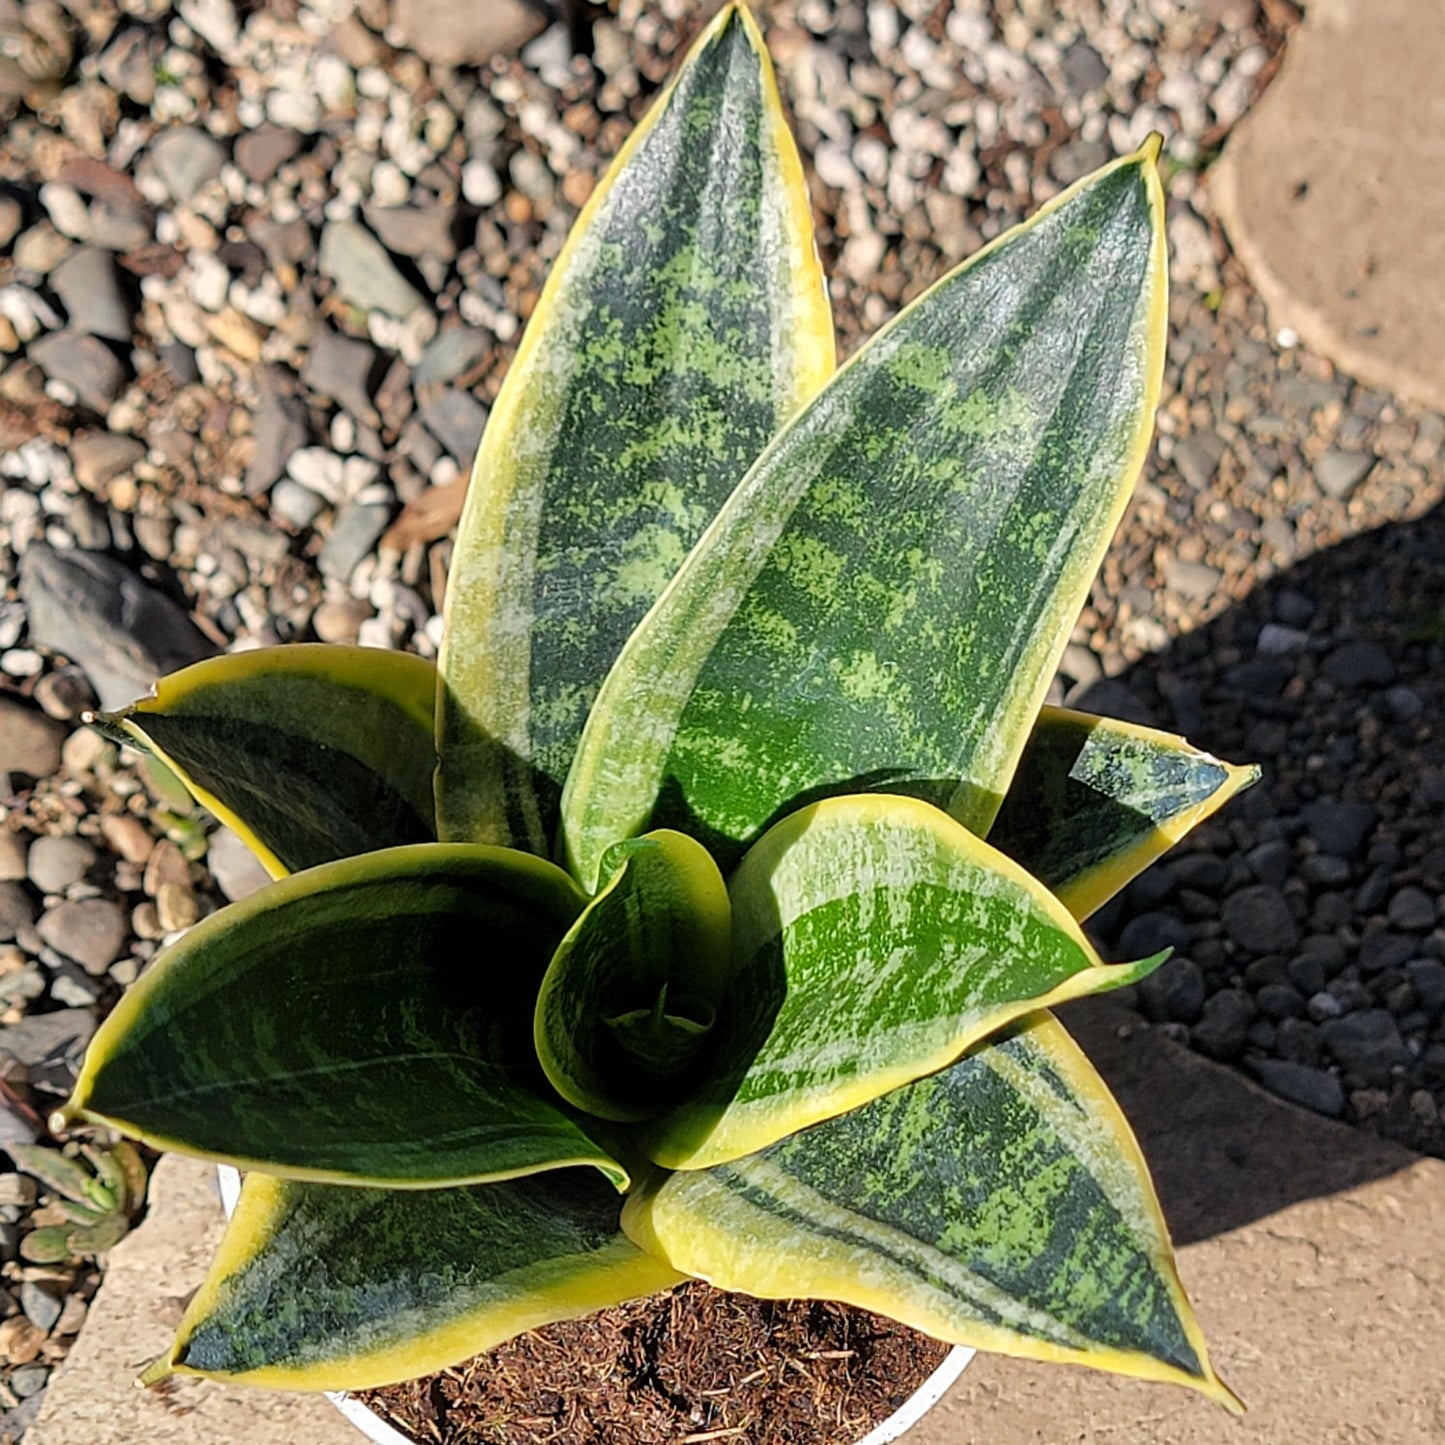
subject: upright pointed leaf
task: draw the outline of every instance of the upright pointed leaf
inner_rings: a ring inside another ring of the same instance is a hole
[[[678,833],[663,831],[620,844],[608,856],[606,885],[573,926],[552,959],[538,996],[534,1029],[538,1057],[551,1083],[568,1101],[591,1114],[614,1120],[639,1120],[662,1111],[706,1045],[730,972],[730,928],[727,890],[715,864],[700,845]]]
[[[1190,746],[1184,739],[1115,719],[1045,707],[1030,736],[1004,803],[988,835],[989,842],[1049,888],[1077,919],[1087,917],[1194,828],[1259,777],[1259,768],[1228,765]]]
[[[192,1298],[170,1351],[144,1374],[145,1384],[172,1374],[203,1375],[273,1388],[316,1390],[361,1389],[412,1378],[447,1367],[522,1332],[671,1287],[683,1277],[634,1246],[620,1230],[618,1194],[591,1171],[571,1170],[475,1187],[399,1192],[285,1181],[254,1173],[247,1177],[234,1215],[202,1288]]]
[[[827,800],[789,816],[751,850],[729,884],[735,957],[705,1081],[684,1105],[640,1131],[641,1144],[654,1161],[670,1168],[698,1169],[747,1154],[807,1125],[838,1115],[953,1061],[968,1047],[1026,1011],[1136,981],[1157,966],[1164,955],[1131,965],[1103,966],[1073,919],[1039,883],[939,810],[911,799],[872,794]]]
[[[1064,645],[1145,456],[1162,370],[1166,313],[1161,196],[1152,145],[1076,186],[936,285],[865,346],[765,452],[616,662],[594,707],[567,785],[563,821],[570,866],[591,887],[604,848],[649,826],[673,826],[705,840],[724,866],[781,813],[817,796],[877,787],[927,798],[982,835],[992,821]]]
[[[211,658],[161,679],[153,696],[99,722],[166,762],[201,803],[239,833],[274,877],[362,852],[435,839],[433,794],[435,667],[418,657],[368,648],[302,643]]]
[[[440,823],[444,838],[502,843],[549,854],[559,792],[595,692],[623,643],[781,421],[818,388],[834,365],[831,319],[814,248],[803,176],[760,36],[746,9],[729,4],[701,36],[676,80],[636,130],[584,210],[553,270],[483,438],[458,538],[447,598],[448,633],[442,656]]]
[[[1238,1404],[1209,1366],[1201,1331],[1178,1282],[1166,1230],[1135,1140],[1105,1086],[1067,1033],[1047,1015],[1036,1015],[1004,1041],[989,1042],[950,1068],[727,1165],[664,1177],[628,1201],[622,1222],[635,1241],[675,1267],[724,1288],[762,1296],[836,1299],[878,1311],[946,1341],[1043,1360],[1070,1362],[1193,1386],[1231,1409]]]
[[[95,1036],[64,1116],[108,1124],[149,1143],[301,1179],[420,1188],[506,1177],[576,1164],[594,1164],[623,1185],[628,1175],[551,1096],[531,1053],[531,1009],[548,959],[584,902],[574,885],[556,867],[524,854],[479,846],[429,844],[379,852],[295,874],[204,920],[168,950],[123,999]]]

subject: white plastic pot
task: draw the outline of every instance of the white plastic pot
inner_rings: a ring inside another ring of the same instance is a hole
[[[889,1445],[904,1435],[930,1410],[957,1379],[976,1352],[969,1347],[954,1347],[943,1361],[901,1407],[872,1430],[858,1445]],[[327,1392],[327,1396],[347,1420],[375,1445],[416,1445],[415,1441],[399,1432],[362,1403],[343,1392]],[[218,1166],[219,1184],[224,1209],[228,1218],[234,1210],[241,1184],[239,1172],[231,1166]]]

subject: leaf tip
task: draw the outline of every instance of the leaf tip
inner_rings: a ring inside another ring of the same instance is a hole
[[[1151,169],[1157,167],[1162,152],[1163,138],[1162,133],[1153,130],[1146,138],[1136,154],[1141,161]]]
[[[1167,946],[1154,954],[1134,962],[1119,965],[1125,972],[1119,979],[1120,985],[1130,985],[1139,983],[1153,973],[1169,959],[1175,951],[1172,946]]]
[[[1251,763],[1242,765],[1228,764],[1224,765],[1232,786],[1231,796],[1249,789],[1259,782],[1263,775],[1262,767],[1258,764]]]
[[[1217,1374],[1206,1362],[1205,1368],[1206,1373],[1195,1382],[1197,1389],[1209,1399],[1223,1408],[1227,1413],[1237,1418],[1244,1416],[1248,1409],[1246,1404]]]
[[[154,1360],[136,1377],[134,1383],[136,1387],[146,1389],[154,1387],[175,1374],[174,1348]]]
[[[81,715],[81,722],[85,725],[93,728],[109,741],[119,745],[136,745],[136,741],[126,723],[134,708],[127,708],[112,712],[85,710]]]

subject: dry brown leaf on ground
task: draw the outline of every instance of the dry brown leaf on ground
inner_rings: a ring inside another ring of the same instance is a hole
[[[429,488],[406,506],[396,520],[383,535],[379,544],[382,549],[404,553],[417,544],[435,541],[450,532],[460,517],[470,478],[464,476],[448,484]]]

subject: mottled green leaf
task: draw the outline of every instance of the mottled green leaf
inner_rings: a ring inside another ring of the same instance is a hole
[[[778,425],[829,376],[834,361],[831,317],[815,252],[803,175],[757,28],[744,8],[729,5],[703,33],[676,79],[629,140],[580,217],[555,265],[493,412],[477,459],[449,580],[440,726],[439,815],[444,838],[508,844],[549,855],[558,797],[589,707],[617,652]]]
[[[671,1287],[682,1276],[636,1248],[620,1231],[617,1193],[590,1171],[567,1171],[475,1187],[402,1192],[310,1184],[250,1174],[207,1279],[191,1301],[171,1350],[142,1376],[148,1384],[173,1373],[210,1376],[281,1389],[361,1389],[419,1376],[447,1367],[519,1333]]]
[[[726,888],[716,866],[701,845],[675,832],[663,831],[617,845],[604,860],[604,887],[569,932],[551,962],[539,995],[535,1018],[535,1040],[539,1059],[552,1084],[568,1101],[594,1115],[615,1120],[640,1120],[662,1111],[706,1044],[729,973],[729,906]]]
[[[435,839],[433,795],[435,667],[418,657],[369,648],[302,644],[247,651],[206,660],[160,680],[154,695],[98,722],[161,758],[207,808],[239,833],[274,877],[361,852]]]
[[[1166,955],[1129,965],[1103,965],[1066,909],[1021,869],[933,806],[907,798],[871,794],[826,800],[793,814],[754,845],[730,882],[734,971],[722,1004],[706,1077],[686,1103],[655,1123],[641,1126],[640,1144],[654,1161],[670,1168],[698,1169],[755,1151],[791,1132],[853,1108],[953,1061],[969,1046],[1031,1009],[1139,980]]]
[[[949,1342],[1044,1360],[1073,1362],[1192,1386],[1232,1409],[1238,1404],[1209,1366],[1201,1331],[1178,1281],[1165,1227],[1137,1143],[1102,1081],[1061,1026],[1038,1014],[1007,1038],[981,1047],[946,1070],[729,1164],[667,1176],[627,1201],[623,1226],[645,1249],[690,1275],[757,1296],[837,1299],[882,1313]]]
[[[627,1175],[555,1099],[536,1068],[531,1048],[531,1010],[547,961],[585,902],[564,873],[531,855],[473,845],[423,844],[328,864],[277,882],[197,925],[163,955],[128,993],[96,1034],[64,1114],[108,1124],[154,1145],[303,1179],[424,1188],[591,1163],[624,1184]]]
[[[1184,739],[1126,722],[1062,709],[1044,708],[1032,732],[988,840],[1048,887],[1077,919],[1087,917],[1194,828],[1259,777],[1259,768],[1228,765],[1190,746]]]
[[[1146,452],[1162,370],[1166,314],[1162,206],[1153,144],[1080,183],[944,279],[871,340],[769,446],[615,663],[593,709],[566,787],[563,823],[569,866],[590,887],[605,847],[650,826],[673,826],[705,841],[724,868],[779,815],[818,796],[877,788],[927,798],[979,834],[986,833]]]

